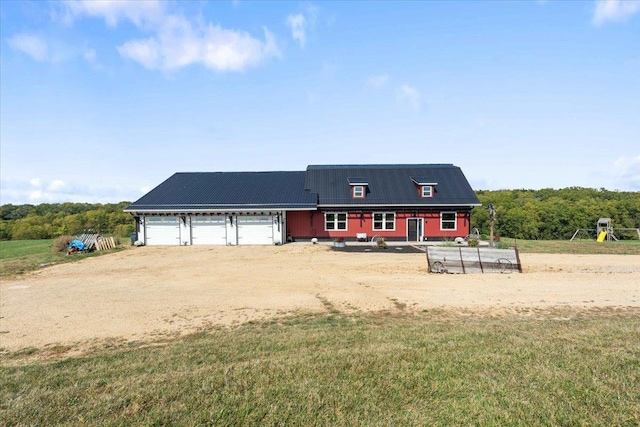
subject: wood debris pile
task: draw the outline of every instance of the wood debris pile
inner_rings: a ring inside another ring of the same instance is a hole
[[[112,249],[118,246],[117,240],[113,237],[103,237],[98,234],[86,233],[76,237],[76,239],[82,241],[86,246],[86,251],[96,250],[98,251]]]

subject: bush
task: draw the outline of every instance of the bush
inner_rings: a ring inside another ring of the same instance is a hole
[[[135,225],[132,221],[130,224],[120,224],[115,227],[113,235],[120,237],[129,237],[129,234],[135,231]]]
[[[62,252],[67,250],[70,242],[75,239],[75,237],[70,235],[65,235],[57,237],[53,242],[52,245],[52,252]]]

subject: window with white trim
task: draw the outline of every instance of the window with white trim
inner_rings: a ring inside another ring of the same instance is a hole
[[[433,193],[432,190],[434,188],[430,185],[426,185],[422,186],[422,196],[423,198],[427,198],[432,197]]]
[[[380,213],[373,213],[373,230],[395,230],[395,213],[391,212],[382,212]]]
[[[356,198],[364,198],[365,194],[364,190],[364,186],[353,186],[353,197]]]
[[[440,230],[457,230],[457,212],[440,212]]]
[[[331,212],[327,212],[325,215],[325,231],[338,230],[347,230],[347,213]]]

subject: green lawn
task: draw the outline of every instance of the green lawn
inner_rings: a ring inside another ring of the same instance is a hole
[[[34,255],[40,255],[50,253],[53,239],[46,239],[42,240],[29,240],[7,241],[0,241],[0,259],[5,260]]]
[[[599,243],[594,240],[576,240],[572,241],[566,240],[522,240],[503,237],[500,242],[500,247],[517,247],[520,252],[525,253],[555,253],[578,254],[609,254],[632,255],[640,255],[640,240],[631,240],[604,242]]]
[[[66,252],[52,252],[52,247],[53,239],[45,239],[43,240],[0,241],[0,277],[5,277],[18,275],[41,268],[47,265],[74,261],[88,257],[100,255],[102,252],[93,252],[66,256]]]
[[[420,316],[396,317],[388,315],[353,317],[337,315],[311,316],[211,331],[171,341],[100,350],[92,354],[53,362],[30,362],[35,355],[5,355],[4,367],[0,368],[0,417],[5,425],[116,426],[139,425],[291,426],[416,425],[516,425],[537,426],[560,425],[636,425],[640,424],[640,315],[637,311],[624,314],[606,313],[581,314],[561,312],[532,319],[517,318],[499,319],[476,317],[442,319],[442,313],[424,313]]]

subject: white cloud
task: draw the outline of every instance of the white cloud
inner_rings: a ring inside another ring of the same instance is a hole
[[[264,27],[264,41],[246,32],[225,29],[218,25],[204,23],[199,20],[190,21],[182,15],[167,12],[167,8],[170,3],[154,0],[149,1],[85,0],[65,2],[66,14],[72,20],[82,16],[100,17],[104,19],[107,25],[112,27],[123,21],[129,21],[142,31],[149,33],[150,37],[126,41],[116,48],[122,57],[135,61],[147,68],[169,71],[195,64],[217,71],[232,71],[239,72],[258,65],[267,59],[281,56],[274,36]]]
[[[319,8],[311,3],[309,2],[303,4],[303,12],[287,15],[286,24],[290,29],[292,38],[299,43],[300,47],[304,49],[309,38],[309,33],[314,34],[319,14]]]
[[[147,192],[151,191],[151,187],[149,186],[143,186],[140,190],[141,193],[144,194],[149,193]]]
[[[102,183],[93,183],[86,187],[83,182],[79,185],[75,182],[67,183],[59,179],[50,180],[34,178],[30,180],[0,180],[0,187],[2,191],[2,204],[49,203],[80,202],[85,203],[115,203],[127,200],[131,201],[136,200],[140,197],[140,193],[131,187],[131,183],[126,181],[115,183],[110,179],[107,187],[101,186]]]
[[[404,83],[400,88],[398,98],[401,102],[409,103],[414,109],[419,110],[422,108],[422,97],[419,91],[415,88]]]
[[[153,22],[161,19],[165,11],[165,2],[157,0],[131,1],[133,0],[68,0],[63,3],[65,8],[63,19],[69,23],[81,16],[87,16],[103,18],[108,26],[115,27],[120,21],[127,20],[133,23],[137,26],[141,26],[148,22]]]
[[[384,74],[382,75],[374,76],[370,77],[367,81],[367,85],[372,86],[378,88],[383,86],[388,82],[389,78],[388,74]]]
[[[316,27],[316,22],[317,22],[320,9],[312,3],[309,2],[305,4],[305,13],[306,19],[308,23],[308,27],[312,29]]]
[[[163,26],[157,36],[144,40],[137,40],[129,41],[118,47],[119,53],[124,57],[134,60],[151,69],[173,70],[193,64],[199,64],[216,71],[242,71],[259,64],[266,59],[281,56],[273,35],[265,28],[264,32],[265,40],[261,41],[247,33],[223,29],[219,26],[210,25],[202,29],[195,30],[185,19],[175,19]]]
[[[8,43],[11,48],[26,54],[35,60],[41,62],[58,63],[71,60],[78,58],[83,58],[90,64],[96,67],[99,66],[95,50],[88,48],[85,43],[85,47],[75,47],[56,37],[49,37],[46,39],[39,35],[31,33],[19,33],[8,39]]]
[[[151,38],[146,40],[137,40],[125,42],[123,45],[116,47],[121,56],[128,58],[140,63],[147,68],[152,69],[158,68],[160,63],[160,47],[158,43],[155,39]]]
[[[22,52],[30,56],[37,61],[46,61],[49,57],[49,51],[48,46],[45,40],[38,36],[33,34],[21,33],[9,38],[8,43],[11,48]]]
[[[203,63],[209,68],[221,71],[242,71],[247,68],[257,65],[268,58],[281,56],[274,37],[267,28],[263,28],[265,38],[264,42],[252,37],[247,33],[226,30],[219,27],[210,25],[208,29],[200,40],[202,56],[195,59]]]
[[[305,18],[303,14],[299,13],[295,15],[289,15],[287,18],[287,25],[291,28],[292,38],[299,43],[301,48],[304,48],[306,43],[306,29],[307,23]]]
[[[43,196],[42,192],[39,190],[34,190],[36,191],[31,191],[29,194],[29,200],[32,202],[36,203],[42,200]]]
[[[61,3],[56,16],[69,24],[82,17],[102,18],[108,26],[114,27],[123,21],[130,22],[149,37],[129,40],[116,47],[122,57],[135,61],[149,69],[170,71],[194,64],[198,64],[210,69],[223,72],[241,72],[258,65],[270,58],[282,56],[274,36],[266,27],[263,31],[264,39],[255,37],[247,32],[224,29],[218,25],[204,23],[199,19],[191,21],[178,14],[168,12],[167,8],[171,3],[155,0],[135,1],[113,0],[74,0]],[[87,46],[79,47],[70,46],[61,40],[47,39],[34,34],[22,33],[14,35],[7,42],[12,49],[25,53],[38,61],[58,62],[78,58],[82,58],[95,69],[102,69],[97,59],[96,51]]]
[[[56,179],[51,182],[48,187],[48,190],[53,191],[59,190],[65,186],[64,182],[62,180],[58,180]]]
[[[640,190],[640,155],[633,157],[619,157],[614,163],[612,169],[613,178],[616,186],[617,186],[622,190],[627,190],[636,191]]]
[[[640,11],[640,0],[597,0],[592,20],[595,25],[601,25],[607,22],[625,22],[633,15]]]

